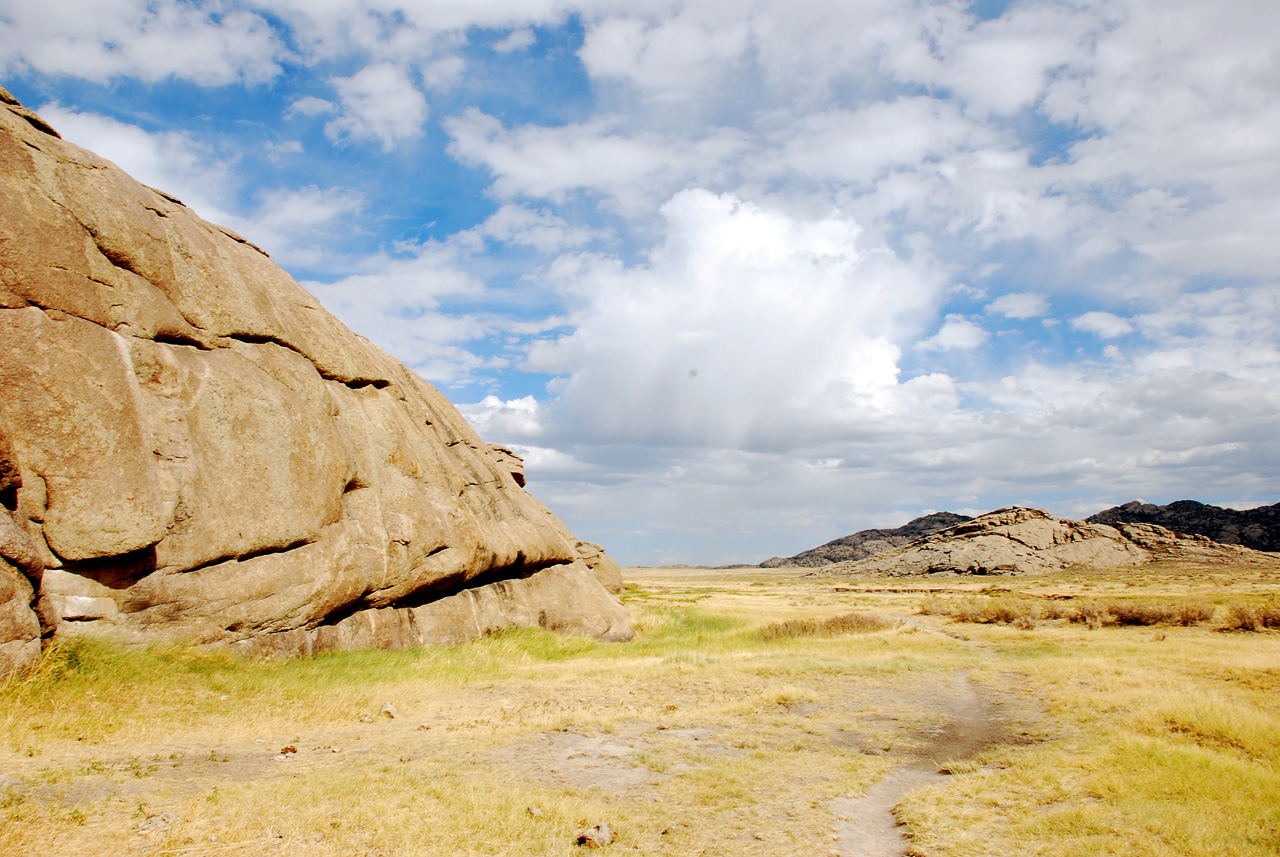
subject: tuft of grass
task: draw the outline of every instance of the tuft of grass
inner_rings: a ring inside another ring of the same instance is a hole
[[[1069,617],[1072,622],[1086,625],[1090,630],[1101,628],[1106,612],[1103,606],[1096,602],[1089,601],[1080,604]]]
[[[1190,626],[1211,621],[1215,613],[1213,605],[1204,600],[1192,599],[1183,602],[1178,609],[1178,624],[1185,626]]]
[[[1000,595],[978,596],[961,599],[947,605],[945,613],[960,622],[980,624],[1026,625],[1041,617],[1040,606],[1030,599]]]
[[[756,635],[759,639],[767,641],[809,637],[829,637],[848,634],[871,633],[890,629],[902,624],[898,619],[877,614],[854,612],[823,620],[815,619],[795,619],[771,624],[757,630]]]
[[[1065,620],[1095,629],[1108,625],[1134,626],[1173,625],[1192,626],[1210,622],[1216,614],[1214,606],[1202,598],[1177,599],[1148,597],[1105,600],[1089,598],[1066,600],[1049,597],[1039,599],[1000,592],[945,599],[930,595],[920,603],[917,611],[924,615],[942,615],[965,623],[1010,625],[1023,629],[1033,629],[1037,620]],[[1280,626],[1280,607],[1239,602],[1228,606],[1226,624],[1228,630],[1259,630]]]
[[[1252,604],[1244,602],[1233,602],[1228,604],[1225,611],[1224,630],[1258,632],[1267,629],[1280,628],[1280,604]]]
[[[1171,604],[1146,601],[1136,601],[1134,602],[1116,602],[1106,605],[1106,611],[1113,621],[1121,625],[1148,626],[1173,622],[1175,618],[1181,618],[1178,609]]]

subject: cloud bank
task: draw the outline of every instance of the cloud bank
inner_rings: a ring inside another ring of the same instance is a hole
[[[0,16],[13,36],[0,51],[6,75],[40,94],[55,127],[265,245],[344,319],[441,385],[486,436],[525,453],[530,487],[583,536],[606,544],[625,562],[750,562],[940,508],[972,512],[1019,501],[1078,516],[1136,497],[1163,502],[1184,497],[1240,505],[1276,502],[1280,460],[1280,248],[1272,226],[1280,220],[1280,6],[1256,1],[1217,7],[1176,0],[993,3],[814,0],[791,2],[486,0],[480,3],[111,0],[111,15],[68,0],[41,5],[0,0]],[[193,88],[210,96],[199,113],[178,97]]]

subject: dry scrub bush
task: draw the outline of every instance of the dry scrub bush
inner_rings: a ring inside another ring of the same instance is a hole
[[[1162,624],[1179,624],[1188,626],[1210,621],[1214,615],[1214,607],[1204,600],[1169,601],[1148,599],[1144,600],[1105,601],[1082,599],[1069,602],[1053,599],[1040,600],[1014,596],[977,596],[961,599],[945,599],[929,596],[920,603],[919,612],[925,615],[946,615],[960,622],[983,624],[1006,624],[1025,629],[1033,628],[1036,620],[1066,620],[1096,629],[1109,624],[1132,626],[1148,626]],[[1246,605],[1238,605],[1235,628],[1254,630],[1266,627],[1280,627],[1280,607],[1257,608]]]
[[[1149,602],[1115,602],[1106,605],[1106,611],[1117,624],[1128,625],[1147,626],[1172,622],[1178,613],[1172,605]]]
[[[1031,599],[1015,597],[993,596],[977,596],[961,599],[940,599],[931,595],[922,600],[917,611],[923,615],[939,615],[952,617],[955,621],[982,624],[1007,624],[1022,628],[1034,627],[1034,621],[1044,615],[1041,606]]]
[[[1032,601],[1020,598],[994,597],[966,599],[955,606],[951,615],[959,621],[982,624],[1012,624],[1024,626],[1040,616],[1039,606]]]
[[[948,602],[935,596],[937,595],[929,594],[919,603],[918,612],[921,615],[948,615]]]
[[[1149,600],[1109,602],[1084,601],[1075,605],[1072,614],[1067,616],[1071,621],[1096,629],[1107,623],[1134,626],[1148,626],[1162,624],[1176,624],[1190,626],[1209,621],[1214,617],[1214,607],[1204,600],[1193,600],[1176,603]]]
[[[1072,622],[1086,625],[1089,629],[1099,629],[1102,625],[1106,612],[1100,604],[1093,602],[1085,602],[1076,607],[1073,615],[1069,617]]]
[[[1178,623],[1184,626],[1189,626],[1210,621],[1213,617],[1215,610],[1209,602],[1196,600],[1197,601],[1185,601],[1180,605],[1178,613]]]
[[[825,637],[853,633],[868,633],[890,629],[900,624],[899,620],[877,614],[854,612],[825,620],[807,619],[796,619],[768,625],[758,630],[756,635],[763,641],[805,637]]]
[[[1280,606],[1274,604],[1260,605],[1249,604],[1241,602],[1235,602],[1227,606],[1225,613],[1224,629],[1255,632],[1270,628],[1280,628]]]
[[[1071,619],[1074,615],[1074,609],[1064,602],[1057,600],[1051,600],[1040,607],[1041,618],[1048,620]]]

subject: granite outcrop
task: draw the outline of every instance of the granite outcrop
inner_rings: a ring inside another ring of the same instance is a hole
[[[1107,567],[1139,566],[1165,560],[1201,563],[1272,563],[1275,558],[1240,546],[1220,544],[1202,536],[1176,533],[1154,524],[1122,523],[1112,526],[1056,518],[1039,509],[1012,507],[991,512],[922,537],[901,547],[862,560],[828,566],[812,574],[910,576],[940,573],[981,575],[1046,573],[1074,566]]]
[[[760,568],[799,567],[819,567],[841,562],[854,561],[872,556],[909,543],[920,537],[968,520],[969,516],[948,512],[938,512],[913,519],[901,527],[889,529],[867,529],[832,541],[790,557],[774,557],[759,564]]]
[[[202,220],[171,195],[142,185],[111,163],[70,143],[0,88],[0,673],[32,662],[44,640],[81,633],[105,634],[130,644],[175,639],[268,653],[459,640],[511,625],[537,625],[614,640],[630,637],[627,609],[596,578],[608,558],[597,546],[583,550],[557,517],[525,490],[522,463],[509,449],[486,445],[438,390],[370,342],[347,329],[259,249],[233,231]]]
[[[1280,503],[1246,510],[1236,510],[1189,500],[1182,500],[1163,505],[1144,503],[1135,500],[1103,511],[1089,517],[1087,522],[1114,525],[1121,523],[1146,523],[1159,525],[1176,532],[1201,535],[1223,544],[1234,544],[1266,552],[1280,552]]]

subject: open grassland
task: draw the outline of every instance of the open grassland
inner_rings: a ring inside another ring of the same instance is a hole
[[[1280,844],[1280,637],[1266,619],[1280,602],[1280,562],[1275,569],[1164,566],[1141,572],[1082,570],[1039,578],[806,579],[804,570],[630,569],[626,599],[637,622],[636,642],[612,646],[533,630],[501,634],[464,646],[416,651],[349,653],[287,663],[261,663],[181,648],[125,653],[91,642],[53,650],[35,672],[14,678],[0,692],[0,854],[283,855],[571,855],[578,830],[606,821],[618,834],[601,854],[817,855],[858,853],[854,833],[862,826],[918,855],[1275,855]],[[905,826],[858,812],[859,798],[902,771],[925,768],[933,776],[892,799]]]

